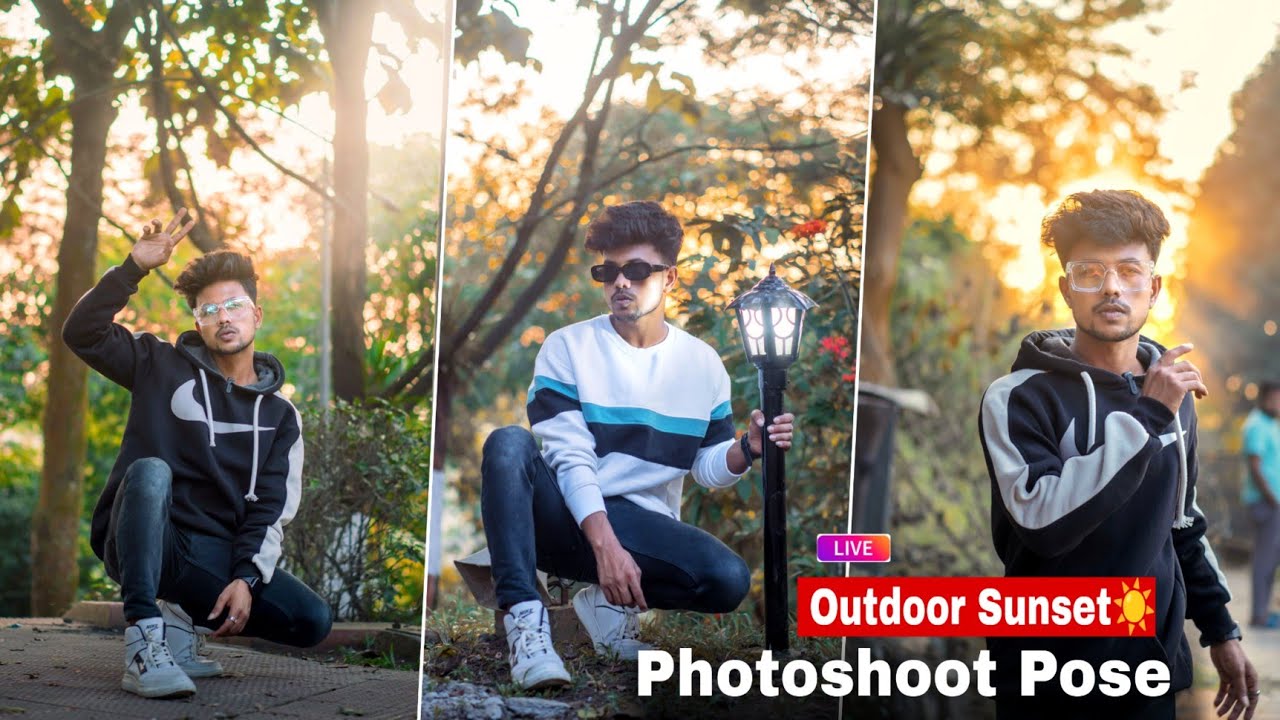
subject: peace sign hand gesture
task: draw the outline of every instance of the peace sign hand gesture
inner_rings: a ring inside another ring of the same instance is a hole
[[[186,224],[179,226],[187,212],[185,208],[180,208],[175,216],[162,231],[160,220],[156,219],[152,220],[145,225],[131,252],[131,256],[140,269],[149,270],[164,265],[169,259],[176,244],[187,235],[197,222],[193,216]]]

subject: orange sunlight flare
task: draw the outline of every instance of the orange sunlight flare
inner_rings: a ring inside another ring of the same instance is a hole
[[[1122,172],[1106,172],[1066,183],[1061,196],[1046,200],[1040,187],[1002,185],[985,207],[991,223],[987,237],[1004,246],[998,252],[1005,258],[998,271],[1001,282],[1007,287],[1028,294],[1038,294],[1054,284],[1061,271],[1056,255],[1040,243],[1040,220],[1071,193],[1098,189],[1131,189],[1139,192],[1159,206],[1169,220],[1171,231],[1163,246],[1156,270],[1164,279],[1164,290],[1153,308],[1143,333],[1149,336],[1173,340],[1169,335],[1175,329],[1178,305],[1183,289],[1181,281],[1184,276],[1187,253],[1190,200],[1181,194],[1171,194]],[[1070,313],[1060,299],[1055,305],[1055,319],[1070,322]]]

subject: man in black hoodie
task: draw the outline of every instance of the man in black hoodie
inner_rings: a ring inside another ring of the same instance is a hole
[[[993,540],[1008,576],[1078,576],[1155,577],[1155,638],[989,638],[990,658],[996,662],[996,717],[1174,717],[1173,692],[1191,685],[1190,649],[1184,633],[1184,617],[1194,620],[1222,681],[1215,702],[1221,712],[1252,717],[1259,696],[1257,675],[1239,643],[1241,635],[1226,606],[1231,596],[1205,535],[1206,521],[1196,502],[1196,417],[1193,398],[1207,392],[1197,367],[1182,357],[1192,349],[1188,343],[1169,350],[1139,333],[1163,285],[1154,265],[1170,226],[1159,208],[1136,192],[1107,190],[1072,194],[1042,222],[1042,242],[1055,248],[1065,272],[1058,286],[1075,319],[1075,329],[1034,332],[1024,340],[1011,373],[992,383],[982,401],[980,433],[991,479]],[[1096,690],[1084,698],[1069,698],[1056,683],[1039,684],[1035,698],[1020,696],[1019,655],[1027,649],[1052,650],[1060,668],[1071,659],[1085,659],[1097,670],[1105,660],[1123,660],[1133,669],[1147,659],[1168,663],[1171,691],[1154,700],[1136,693],[1113,699]]]
[[[196,691],[190,678],[222,674],[217,662],[200,653],[201,636],[249,635],[295,646],[312,646],[328,635],[332,615],[324,601],[300,581],[277,567],[284,527],[298,510],[303,452],[299,412],[280,392],[285,370],[274,356],[254,351],[254,337],[263,320],[251,259],[226,250],[201,256],[185,267],[174,285],[194,312],[195,326],[170,344],[148,333],[134,333],[113,321],[149,271],[163,265],[195,222],[182,223],[184,209],[162,230],[159,220],[148,223],[128,258],[108,272],[74,307],[63,329],[63,341],[88,365],[131,392],[132,399],[120,451],[92,518],[91,545],[111,577],[120,583],[127,622],[124,689],[148,697],[184,696]]]

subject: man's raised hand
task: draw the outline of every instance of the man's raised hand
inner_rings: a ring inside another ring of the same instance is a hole
[[[175,216],[162,231],[160,219],[153,219],[145,225],[131,252],[131,256],[140,269],[149,270],[163,265],[168,262],[174,248],[190,231],[197,222],[193,216],[184,224],[180,224],[187,213],[186,208],[180,208]]]
[[[1189,361],[1177,359],[1194,349],[1191,343],[1186,343],[1168,350],[1148,371],[1144,382],[1142,394],[1158,401],[1176,414],[1187,392],[1193,392],[1197,398],[1203,398],[1207,393],[1207,388],[1197,367]]]

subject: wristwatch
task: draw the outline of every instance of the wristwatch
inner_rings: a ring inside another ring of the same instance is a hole
[[[739,443],[741,449],[744,456],[748,461],[749,466],[762,455],[753,452],[749,442],[749,433],[744,433],[741,437]]]

